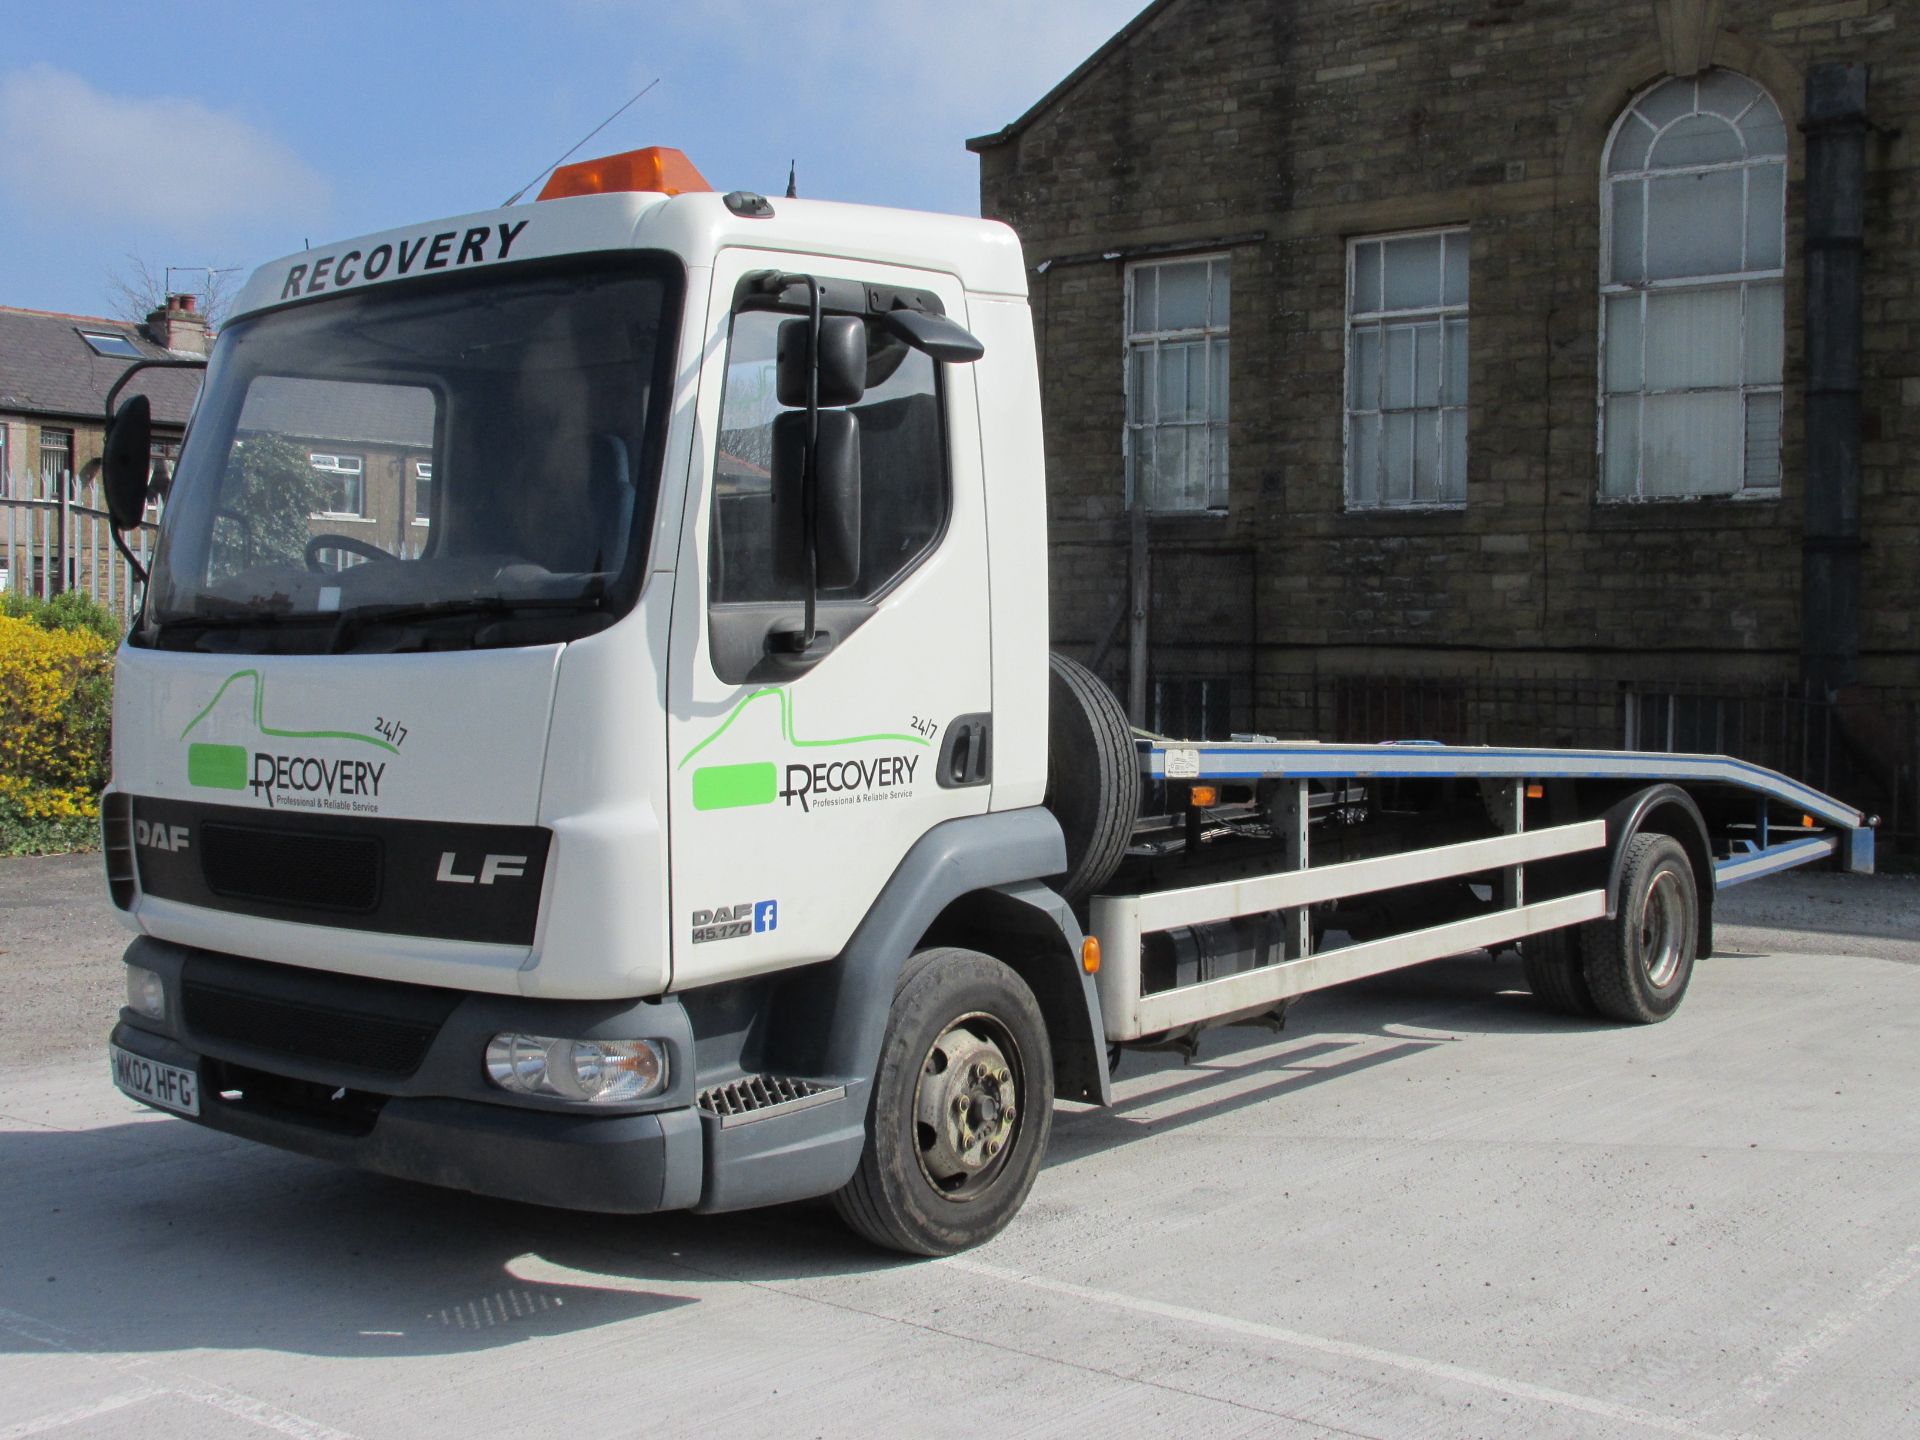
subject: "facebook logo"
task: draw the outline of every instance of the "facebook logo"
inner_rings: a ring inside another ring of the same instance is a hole
[[[764,900],[753,904],[753,928],[756,933],[771,931],[777,929],[777,902],[773,900]]]

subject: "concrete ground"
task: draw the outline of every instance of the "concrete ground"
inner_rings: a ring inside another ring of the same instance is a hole
[[[1197,1063],[1129,1056],[1112,1110],[1061,1108],[1050,1164],[1014,1226],[988,1247],[942,1263],[905,1263],[862,1249],[819,1204],[737,1216],[600,1219],[446,1194],[259,1149],[144,1111],[112,1091],[101,1044],[119,995],[117,930],[91,859],[0,861],[0,1436],[406,1437],[463,1432],[775,1436],[928,1433],[1452,1436],[1904,1436],[1920,1426],[1920,883],[1822,875],[1763,882],[1725,897],[1721,954],[1703,963],[1676,1019],[1644,1030],[1571,1023],[1533,1006],[1513,960],[1451,960],[1309,998],[1281,1036],[1241,1029],[1207,1036]]]

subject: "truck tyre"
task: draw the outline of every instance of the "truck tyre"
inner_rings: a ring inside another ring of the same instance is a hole
[[[1072,904],[1089,897],[1112,876],[1123,858],[1137,817],[1140,789],[1139,765],[1127,716],[1110,689],[1086,667],[1060,654],[1051,654],[1048,777],[1044,805],[1055,815],[1066,839],[1068,869],[1049,883]]]
[[[1586,923],[1580,937],[1584,976],[1599,1015],[1630,1024],[1662,1021],[1678,1007],[1690,982],[1699,931],[1699,900],[1694,872],[1683,846],[1670,836],[1646,831],[1628,840],[1615,917]]]
[[[1565,1014],[1581,1018],[1594,1018],[1600,1014],[1586,980],[1576,933],[1567,928],[1527,937],[1520,946],[1525,977],[1533,994],[1543,1005]]]
[[[1031,990],[1015,972],[993,957],[963,949],[938,947],[911,957],[898,982],[869,1105],[865,1149],[856,1173],[834,1197],[835,1209],[851,1228],[876,1245],[914,1255],[940,1257],[984,1242],[1006,1226],[1025,1199],[1040,1169],[1052,1122],[1053,1069],[1044,1021]]]

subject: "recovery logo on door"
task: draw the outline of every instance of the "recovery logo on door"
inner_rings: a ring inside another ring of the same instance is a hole
[[[684,770],[703,752],[723,739],[756,701],[772,699],[778,707],[781,741],[788,750],[841,750],[854,747],[879,747],[881,753],[810,760],[788,754],[727,764],[706,764],[692,770],[692,806],[701,811],[771,805],[777,800],[804,813],[826,808],[901,799],[912,795],[919,763],[930,743],[927,738],[912,733],[879,733],[828,740],[801,739],[794,732],[790,697],[784,689],[764,688],[744,696],[713,733],[687,753],[678,767]]]

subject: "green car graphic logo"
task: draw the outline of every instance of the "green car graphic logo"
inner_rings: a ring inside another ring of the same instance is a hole
[[[238,791],[251,788],[256,795],[263,795],[271,807],[276,788],[347,795],[377,795],[386,762],[349,761],[283,754],[266,749],[250,752],[247,746],[232,743],[190,742],[187,755],[188,782],[194,787]],[[251,723],[260,736],[295,740],[328,739],[362,743],[394,755],[398,747],[374,735],[341,730],[300,730],[269,726],[264,719],[264,678],[256,668],[234,672],[224,681],[210,702],[188,723],[179,736],[184,740],[212,714],[233,686],[242,680],[252,682]]]
[[[788,764],[787,784],[783,790],[779,765],[773,760],[696,767],[692,774],[692,802],[696,810],[705,811],[768,805],[781,798],[810,812],[815,790],[855,793],[881,786],[911,784],[919,756],[910,754],[862,761],[849,760],[810,765]],[[800,739],[794,732],[790,695],[784,690],[763,687],[742,698],[713,733],[687,753],[678,766],[683,770],[703,751],[720,739],[754,702],[768,697],[778,701],[782,739],[796,749],[827,749],[874,743],[908,745],[925,749],[930,742],[919,735],[897,733],[880,733],[824,740]]]

